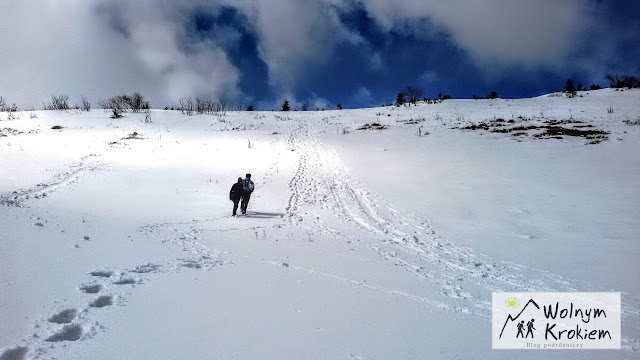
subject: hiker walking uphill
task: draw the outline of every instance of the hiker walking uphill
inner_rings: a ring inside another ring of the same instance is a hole
[[[246,174],[246,178],[242,181],[243,187],[242,199],[241,206],[241,210],[242,214],[246,214],[247,208],[251,195],[254,190],[254,184],[252,180],[251,182],[251,174]]]
[[[235,183],[232,187],[230,191],[230,200],[233,201],[234,205],[232,215],[233,217],[234,215],[235,218],[238,207],[238,205],[242,197],[243,193],[243,181],[241,177],[238,177],[237,183]]]

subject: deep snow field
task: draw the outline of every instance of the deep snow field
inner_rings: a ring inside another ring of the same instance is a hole
[[[518,100],[455,100],[414,106],[319,112],[235,112],[189,116],[178,111],[152,110],[150,123],[142,112],[114,120],[106,110],[21,112],[12,120],[0,112],[0,359],[634,359],[640,359],[640,127],[640,90],[602,89],[571,99],[558,94]],[[491,293],[495,291],[622,291],[622,350],[491,350]],[[256,185],[246,216],[231,217],[230,185],[249,171]]]

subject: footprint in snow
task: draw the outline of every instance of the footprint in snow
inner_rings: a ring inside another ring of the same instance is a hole
[[[1,353],[0,354],[0,360],[23,360],[25,359],[28,352],[28,348],[26,347],[19,346],[14,348],[8,349]]]
[[[196,269],[200,269],[202,268],[202,264],[196,260],[186,259],[187,260],[182,260],[181,266],[187,268]]]
[[[102,286],[98,284],[86,284],[88,285],[83,285],[79,286],[79,288],[82,292],[90,294],[95,294],[99,292],[102,288]]]
[[[75,309],[66,309],[50,317],[47,321],[58,324],[68,324],[72,322],[75,318],[79,312]]]
[[[141,265],[132,270],[131,271],[131,272],[143,274],[141,273],[153,273],[158,272],[161,266],[160,265],[152,264],[147,264],[145,265]]]
[[[92,272],[91,271],[90,275],[96,277],[104,277],[108,278],[112,276],[114,272],[110,271],[105,271],[97,270]]]
[[[100,297],[96,299],[89,304],[90,307],[100,308],[113,305],[113,296],[100,296]]]
[[[45,339],[45,341],[50,342],[75,341],[79,340],[82,336],[84,332],[82,325],[78,324],[72,324],[70,325],[66,325],[55,334]]]
[[[138,281],[132,278],[123,278],[119,280],[113,282],[113,284],[118,285],[134,285],[138,283]]]

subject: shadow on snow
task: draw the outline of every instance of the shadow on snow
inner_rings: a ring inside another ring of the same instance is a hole
[[[247,217],[256,218],[281,218],[286,214],[280,213],[271,213],[259,212],[249,211],[243,216]]]

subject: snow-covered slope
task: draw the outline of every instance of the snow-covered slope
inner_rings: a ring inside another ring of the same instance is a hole
[[[108,111],[24,112],[12,121],[0,113],[0,359],[105,359],[316,358],[320,359],[489,358],[640,358],[640,288],[635,278],[640,269],[640,206],[640,91],[603,89],[571,99],[555,94],[532,99],[456,100],[414,106],[319,112],[239,112],[188,116],[176,111],[151,111],[151,122],[145,122],[145,114],[127,114],[123,119],[110,119]],[[496,291],[623,291],[623,351],[491,351],[491,292]],[[250,172],[257,186],[246,215],[232,218],[228,191],[238,177]]]

